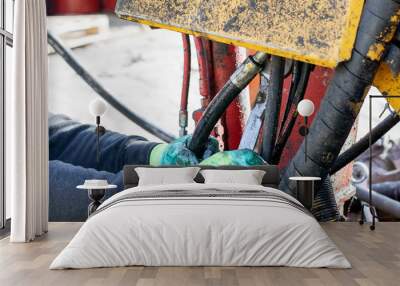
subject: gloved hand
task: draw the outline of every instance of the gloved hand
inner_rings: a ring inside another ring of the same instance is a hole
[[[200,165],[220,166],[221,165],[233,165],[246,166],[261,165],[266,164],[262,157],[253,151],[249,149],[242,149],[240,150],[236,150],[220,152],[216,153],[202,161],[201,161]]]
[[[206,149],[201,157],[199,158],[190,150],[187,147],[191,139],[191,135],[186,135],[168,144],[160,144],[154,147],[150,155],[150,165],[178,165],[182,166],[195,165],[219,151],[219,144],[217,140],[213,137],[209,137],[206,147]]]

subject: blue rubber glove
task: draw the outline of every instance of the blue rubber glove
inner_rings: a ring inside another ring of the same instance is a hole
[[[225,165],[251,166],[257,165],[261,165],[266,164],[262,157],[253,151],[249,149],[243,149],[239,150],[219,152],[207,158],[200,163],[200,165],[218,166]]]
[[[156,165],[154,166],[165,165],[176,165],[183,166],[196,165],[203,160],[206,159],[219,151],[219,143],[215,138],[211,137],[208,140],[206,147],[206,149],[203,154],[200,158],[198,157],[187,147],[191,139],[191,135],[187,135],[177,139],[169,144],[160,144],[154,147],[150,155],[150,165]]]

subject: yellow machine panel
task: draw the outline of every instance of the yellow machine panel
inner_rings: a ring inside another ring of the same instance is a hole
[[[205,37],[214,40],[265,52],[276,55],[312,63],[321,66],[334,67],[340,62],[350,58],[364,1],[362,0],[220,0],[118,0],[116,7],[116,14],[121,18],[142,23],[148,25]]]
[[[382,62],[373,81],[373,85],[379,89],[379,91],[386,95],[395,96],[387,99],[392,108],[400,115],[400,75],[394,75],[391,70],[387,63]]]

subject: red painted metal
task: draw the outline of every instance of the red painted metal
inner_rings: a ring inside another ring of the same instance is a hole
[[[213,86],[213,74],[212,65],[211,58],[212,60],[211,47],[211,43],[209,40],[203,39],[199,37],[194,37],[194,41],[196,49],[199,68],[199,79],[200,81],[199,86],[201,98],[201,108],[193,112],[192,117],[196,124],[200,120],[202,116],[204,111],[208,105],[215,93]],[[215,132],[212,132],[211,136],[216,136]]]
[[[114,13],[116,2],[116,0],[101,0],[101,8],[103,12],[109,12]]]
[[[215,90],[218,91],[223,87],[237,67],[237,48],[231,45],[214,42],[212,43],[213,66]],[[224,130],[224,142],[225,150],[234,150],[238,148],[243,131],[243,126],[241,109],[240,104],[238,99],[235,99],[230,105],[223,116],[222,123]]]
[[[231,45],[222,44],[199,38],[194,38],[197,52],[197,56],[199,64],[200,84],[200,94],[202,97],[202,108],[193,112],[193,118],[197,124],[200,119],[204,110],[212,99],[225,84],[236,69],[237,65],[237,57],[236,48]],[[235,100],[228,108],[221,119],[221,125],[217,126],[212,135],[217,137],[221,141],[221,146],[226,150],[233,150],[238,148],[243,130],[242,116],[239,101]]]
[[[204,44],[201,38],[195,36],[194,41],[197,53],[198,64],[199,66],[200,94],[202,97],[202,107],[205,108],[208,104],[212,95],[211,84],[211,75],[209,72],[209,63],[207,63],[207,57],[206,50],[204,46]]]
[[[310,78],[307,89],[305,94],[305,98],[313,101],[315,105],[315,111],[313,115],[309,118],[310,125],[319,109],[322,100],[325,93],[326,89],[333,74],[333,70],[325,68],[320,67],[316,67],[314,71],[311,73]],[[286,145],[282,154],[279,166],[281,169],[287,166],[287,165],[291,159],[296,153],[302,143],[304,139],[299,133],[299,130],[303,123],[304,122],[302,117],[298,116],[294,127]],[[288,96],[290,85],[291,77],[285,78],[281,111],[281,117],[283,117],[284,111],[286,104]]]
[[[47,0],[47,11],[48,15],[76,14],[85,14],[98,13],[101,8],[100,4],[100,0],[84,0],[86,1],[78,0]]]

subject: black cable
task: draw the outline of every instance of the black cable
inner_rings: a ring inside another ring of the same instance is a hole
[[[284,58],[277,56],[271,56],[271,70],[270,79],[266,101],[266,105],[264,119],[263,127],[262,148],[261,155],[267,163],[271,163],[272,154],[274,147],[276,139],[279,120],[279,116],[282,96],[282,92],[284,77],[284,72],[285,62]]]
[[[304,143],[299,149],[287,166],[281,178],[280,188],[289,192],[296,188],[296,184],[288,179],[292,176],[313,176],[324,177],[329,174],[354,124],[366,95],[366,90],[372,83],[381,61],[389,43],[393,37],[393,32],[399,24],[399,18],[395,16],[400,9],[400,5],[390,0],[383,0],[379,1],[367,0],[364,6],[352,54],[351,59],[338,65],[326,91],[324,98],[310,128],[308,139],[312,146],[307,154],[308,159],[305,163]],[[371,47],[382,46],[382,53],[371,54]],[[321,189],[316,192],[326,192],[327,190]],[[374,14],[366,12],[374,10]]]
[[[334,174],[341,169],[351,162],[364,152],[369,148],[369,136],[371,135],[372,144],[376,143],[377,141],[400,121],[400,116],[390,114],[385,119],[372,129],[371,133],[369,133],[362,137],[358,142],[353,144],[350,148],[341,154],[336,160],[331,168],[329,172],[330,174]]]
[[[302,62],[296,61],[293,64],[292,76],[291,81],[290,89],[288,95],[288,99],[286,105],[284,116],[283,116],[281,124],[281,128],[279,134],[281,136],[288,117],[293,103],[297,88],[299,82],[301,77],[301,72]]]
[[[304,99],[305,94],[308,84],[310,74],[313,68],[313,65],[307,63],[303,63],[301,67],[301,71],[299,72],[300,78],[294,93],[295,94],[293,98],[292,105],[291,109],[295,109],[292,116],[289,122],[286,127],[282,125],[283,130],[275,145],[271,161],[274,164],[278,164],[284,148],[291,134],[295,124],[298,114],[296,109],[299,102]]]
[[[168,143],[175,139],[173,135],[171,135],[144,119],[127,108],[106,90],[100,84],[77,60],[70,49],[64,46],[58,38],[49,31],[47,32],[48,38],[48,42],[50,46],[54,49],[56,53],[60,55],[65,61],[87,84],[100,96],[113,107],[133,122],[151,134]]]

